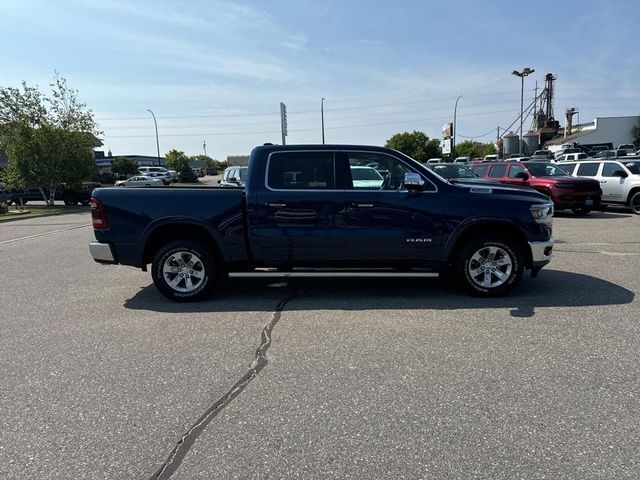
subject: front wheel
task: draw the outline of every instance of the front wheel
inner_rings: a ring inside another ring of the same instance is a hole
[[[523,255],[519,246],[513,241],[497,236],[483,236],[472,240],[463,247],[455,263],[455,269],[456,277],[460,279],[466,290],[474,295],[488,297],[503,295],[515,288],[521,279],[524,267],[523,262]]]
[[[583,216],[588,214],[592,211],[591,210],[590,208],[579,207],[577,208],[573,208],[572,210],[575,215],[579,216]]]
[[[199,243],[185,240],[170,242],[159,249],[152,262],[152,275],[155,286],[162,294],[174,301],[185,302],[200,300],[207,296],[217,276],[216,262],[209,249]]]
[[[640,192],[637,192],[630,198],[629,205],[633,213],[640,215]]]

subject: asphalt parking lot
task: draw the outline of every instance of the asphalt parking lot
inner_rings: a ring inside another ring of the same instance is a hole
[[[468,297],[433,279],[310,280],[285,283],[243,280],[230,281],[208,301],[192,304],[173,304],[154,290],[149,274],[128,267],[95,265],[85,246],[92,236],[87,213],[16,221],[0,226],[1,285],[0,290],[0,412],[0,479],[146,479],[153,478],[322,479],[327,478],[424,479],[636,479],[640,470],[640,325],[640,217],[619,209],[582,218],[561,214],[555,219],[556,257],[537,279],[525,279],[517,292],[506,298],[485,300]],[[169,456],[177,460],[162,469]]]

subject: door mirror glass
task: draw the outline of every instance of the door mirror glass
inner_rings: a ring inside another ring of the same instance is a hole
[[[623,170],[616,170],[612,173],[614,177],[627,178],[628,176],[627,172],[626,172]]]
[[[529,175],[525,172],[518,172],[515,174],[515,178],[521,179],[523,180],[527,180],[529,177]]]

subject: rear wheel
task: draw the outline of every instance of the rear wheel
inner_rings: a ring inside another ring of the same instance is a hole
[[[186,240],[170,242],[159,249],[152,262],[152,275],[155,286],[166,297],[179,302],[195,301],[206,297],[218,275],[218,271],[214,258],[209,249],[199,243]]]
[[[634,214],[640,215],[640,191],[638,191],[631,196],[629,203],[629,205]]]
[[[487,235],[472,240],[464,246],[455,262],[456,277],[461,281],[466,290],[475,295],[486,297],[503,295],[515,288],[521,279],[524,267],[523,260],[523,255],[517,243],[500,236],[491,236]]]

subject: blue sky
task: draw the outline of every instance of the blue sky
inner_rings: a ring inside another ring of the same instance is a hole
[[[637,60],[639,12],[636,1],[493,2],[467,1],[361,1],[280,0],[237,2],[220,1],[0,0],[0,86],[17,85],[22,79],[46,89],[56,69],[78,92],[93,111],[104,133],[105,148],[116,154],[155,154],[155,135],[149,109],[157,115],[161,154],[174,147],[190,154],[202,153],[204,140],[209,154],[222,160],[229,154],[247,154],[253,146],[267,142],[280,143],[279,102],[288,104],[289,144],[321,142],[320,101],[325,96],[326,143],[355,143],[381,145],[397,131],[420,130],[439,139],[442,125],[452,120],[455,99],[462,94],[458,107],[458,139],[485,134],[480,141],[495,139],[495,127],[508,127],[519,114],[521,80],[511,75],[512,70],[532,67],[537,71],[525,81],[525,104],[532,99],[536,79],[542,87],[546,72],[557,74],[555,107],[556,117],[564,124],[564,109],[577,106],[581,123],[597,117],[640,114],[640,64]]]

